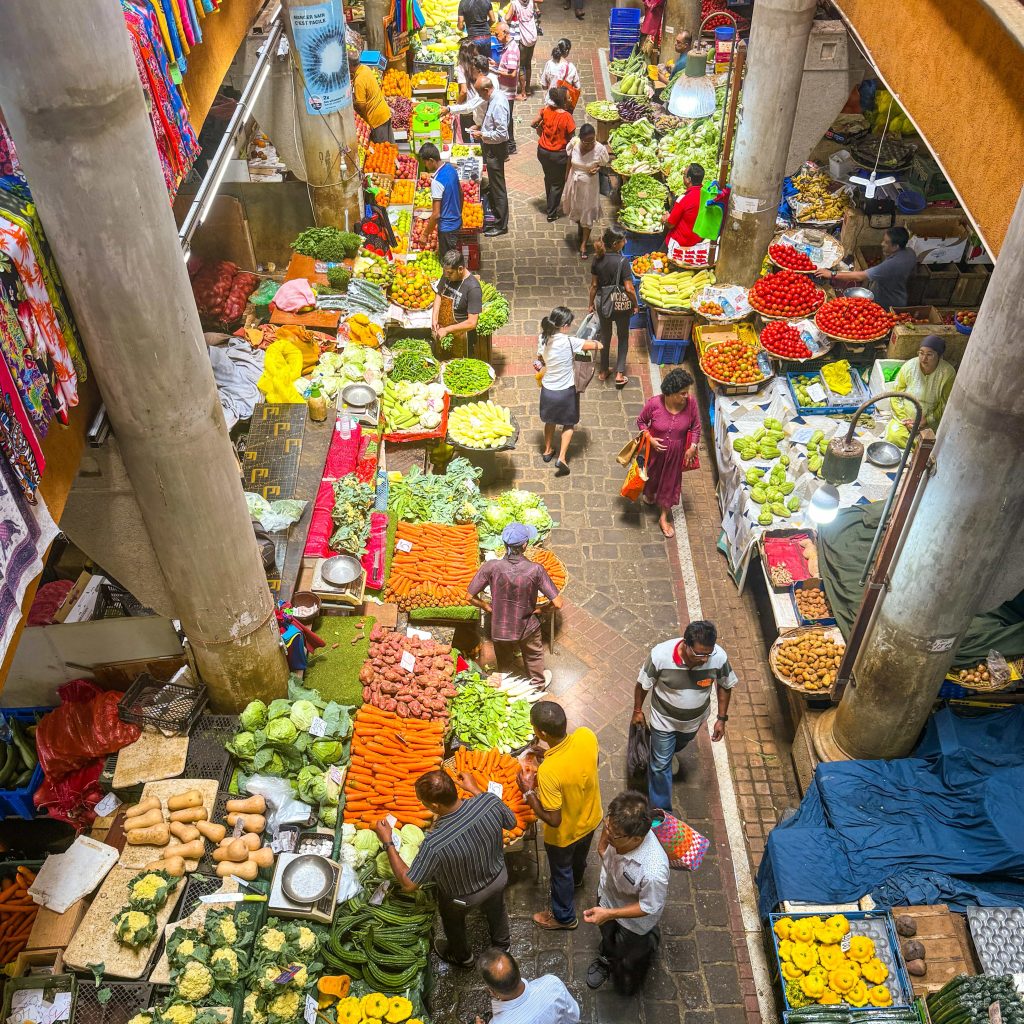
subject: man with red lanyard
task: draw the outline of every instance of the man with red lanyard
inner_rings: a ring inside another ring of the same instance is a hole
[[[687,168],[684,175],[685,191],[676,201],[671,210],[664,216],[663,221],[670,229],[667,236],[667,254],[670,261],[679,263],[684,261],[676,258],[681,251],[697,245],[705,240],[694,232],[693,227],[700,209],[702,185],[705,173],[703,167],[696,163],[691,163]]]
[[[695,736],[710,715],[712,683],[717,691],[717,717],[711,740],[720,741],[724,735],[732,689],[738,681],[726,653],[717,643],[717,629],[711,622],[696,619],[687,626],[682,638],[667,641],[653,647],[639,675],[635,689],[632,722],[639,724],[645,720],[643,708],[647,693],[651,691],[650,750],[648,783],[650,806],[671,813],[673,759]]]

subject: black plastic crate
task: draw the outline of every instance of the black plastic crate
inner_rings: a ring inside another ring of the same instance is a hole
[[[154,610],[145,606],[136,598],[126,590],[115,583],[109,582],[100,585],[92,617],[93,621],[106,618],[136,617],[151,616],[157,614]]]
[[[189,734],[189,743],[183,775],[187,778],[200,779],[215,779],[221,789],[226,789],[229,776],[230,756],[225,745],[239,729],[237,716],[202,714]]]
[[[217,792],[211,822],[217,824],[226,824],[226,802],[233,797],[226,791],[226,784]],[[206,852],[199,862],[198,871],[203,874],[215,875],[217,864],[213,859],[212,853],[218,845],[206,839]],[[215,881],[219,883],[219,879],[215,877]],[[181,916],[187,916],[188,911]],[[186,888],[186,897],[189,892]]]
[[[191,685],[163,682],[146,673],[142,673],[135,681],[117,705],[120,719],[143,727],[150,726],[168,734],[188,734],[207,704],[207,690],[204,684],[195,688]]]
[[[104,983],[97,987],[96,983],[79,981],[73,1024],[125,1024],[139,1012],[150,1006],[153,987],[150,983]],[[99,1000],[100,989],[109,989],[110,997],[104,1004]]]
[[[199,907],[201,896],[213,894],[219,890],[223,880],[213,874],[197,872],[187,875],[184,891],[178,906],[172,917],[173,922],[187,917]]]

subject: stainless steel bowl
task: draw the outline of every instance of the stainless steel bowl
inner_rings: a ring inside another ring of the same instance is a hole
[[[342,399],[345,405],[351,408],[366,408],[376,400],[376,394],[370,386],[356,383],[345,387],[342,392]]]
[[[892,468],[899,464],[902,454],[900,449],[893,443],[886,441],[874,441],[866,447],[866,454],[869,462],[881,468]]]
[[[861,287],[854,287],[846,289],[842,294],[846,297],[855,298],[862,298],[872,300],[875,298],[874,293],[869,289]]]
[[[300,904],[314,904],[327,894],[334,883],[334,872],[330,862],[318,855],[311,854],[296,856],[284,870],[281,880],[282,890],[290,901]]]
[[[363,570],[359,561],[350,555],[341,554],[329,558],[322,564],[321,575],[326,582],[337,587],[346,586],[358,579]]]

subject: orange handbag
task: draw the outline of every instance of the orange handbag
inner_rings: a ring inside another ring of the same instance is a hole
[[[640,440],[629,464],[625,481],[619,494],[629,500],[635,502],[641,497],[648,478],[647,467],[650,455],[650,439],[645,431]]]

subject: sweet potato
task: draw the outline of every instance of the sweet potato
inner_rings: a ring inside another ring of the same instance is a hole
[[[129,845],[137,845],[166,846],[170,839],[169,827],[165,822],[145,828],[131,830],[126,833],[126,840]]]
[[[201,792],[195,789],[191,789],[182,793],[176,794],[168,798],[167,805],[169,811],[173,811],[182,810],[188,808],[203,806],[203,798]]]
[[[175,822],[192,823],[200,821],[204,821],[208,819],[208,813],[205,807],[201,806],[193,806],[186,808],[172,811],[169,816],[170,820]]]

